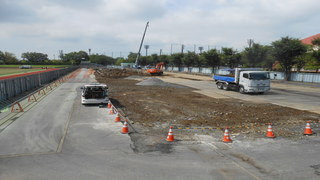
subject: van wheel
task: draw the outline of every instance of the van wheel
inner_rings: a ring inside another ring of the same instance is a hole
[[[221,83],[217,83],[217,87],[218,89],[222,89],[223,87],[222,88],[223,84]]]
[[[244,87],[242,86],[240,86],[239,91],[242,95],[243,94],[245,93]]]

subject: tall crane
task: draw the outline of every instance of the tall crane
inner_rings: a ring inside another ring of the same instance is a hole
[[[143,35],[140,45],[138,53],[136,59],[135,63],[135,67],[138,67],[138,62],[140,57],[140,53],[143,43],[147,28],[149,24],[149,22],[147,22]]]

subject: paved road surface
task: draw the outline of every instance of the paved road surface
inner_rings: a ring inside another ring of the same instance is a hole
[[[66,180],[81,179],[182,179],[206,179],[246,180],[255,179],[320,179],[319,138],[316,136],[294,142],[283,139],[264,139],[252,141],[244,139],[237,139],[231,144],[222,144],[220,140],[208,135],[197,135],[198,142],[186,142],[180,141],[172,143],[168,143],[161,139],[165,136],[159,138],[168,150],[164,152],[156,151],[145,153],[133,153],[130,136],[119,133],[122,126],[121,123],[113,123],[115,115],[109,115],[107,109],[96,106],[81,106],[80,101],[80,86],[91,81],[93,77],[85,78],[86,69],[82,69],[81,73],[75,78],[61,85],[45,98],[31,109],[25,113],[0,133],[0,179],[19,179],[23,180],[28,179],[32,180],[43,179],[62,179]]]

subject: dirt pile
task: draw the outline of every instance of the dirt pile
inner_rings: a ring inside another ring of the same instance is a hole
[[[143,70],[139,69],[119,69],[113,68],[115,69],[111,69],[107,68],[109,69],[98,69],[94,75],[100,78],[117,78],[126,77],[134,75],[138,75],[143,76],[149,75]]]
[[[148,78],[141,82],[135,80],[120,78],[106,78],[98,75],[107,73],[106,72],[96,73],[96,77],[99,82],[108,84],[110,90],[109,94],[112,102],[124,112],[130,120],[137,124],[155,129],[160,129],[165,126],[173,125],[177,127],[209,127],[218,129],[228,127],[232,128],[232,133],[245,133],[254,136],[264,136],[267,128],[267,123],[274,123],[273,129],[277,131],[277,136],[290,137],[301,137],[302,131],[304,127],[306,120],[310,120],[316,122],[320,121],[320,115],[313,113],[275,105],[271,104],[261,104],[233,99],[215,99],[192,91],[196,90],[188,87],[181,88],[177,88],[172,84],[164,82],[155,78]]]

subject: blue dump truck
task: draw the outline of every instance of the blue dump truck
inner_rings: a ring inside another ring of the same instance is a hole
[[[262,94],[270,90],[270,76],[269,72],[265,71],[262,71],[261,68],[237,68],[233,69],[226,69],[226,73],[220,74],[216,74],[212,77],[216,82],[217,87],[218,89],[229,90],[234,90],[238,91],[243,94],[244,93],[257,93]]]

